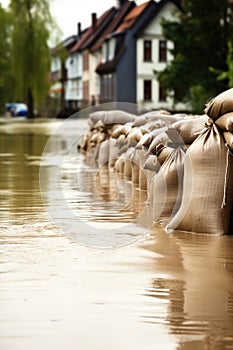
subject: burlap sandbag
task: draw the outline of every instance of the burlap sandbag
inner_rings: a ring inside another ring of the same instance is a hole
[[[230,219],[232,204],[232,183],[233,177],[232,158],[216,125],[212,124],[197,138],[189,148],[186,154],[184,165],[184,180],[182,202],[180,209],[177,213],[171,220],[166,227],[166,231],[169,232],[174,229],[201,233],[220,234],[228,233],[229,229]]]
[[[126,136],[122,134],[122,135],[119,136],[116,140],[116,147],[117,145],[120,149],[120,147],[127,144]]]
[[[143,190],[147,190],[148,186],[147,173],[144,169],[144,164],[146,160],[147,156],[147,149],[146,147],[142,147],[142,149],[134,149],[134,152],[132,157],[131,158],[134,165],[132,166],[134,167],[131,168],[138,172],[136,176],[133,174],[133,170],[132,171],[132,182],[139,183],[139,189]],[[135,166],[136,164],[136,168]]]
[[[111,136],[113,138],[117,138],[122,135],[123,135],[127,136],[131,130],[132,128],[132,126],[127,124],[125,125],[121,125],[117,127],[112,131]]]
[[[160,150],[157,155],[147,153],[145,154],[146,158],[144,163],[143,166],[144,169],[149,170],[154,172],[158,172],[161,166],[169,156],[173,150],[173,148],[167,147],[162,146]]]
[[[185,145],[186,144],[191,144],[205,128],[205,123],[207,123],[209,119],[209,117],[205,115],[202,116],[190,117],[172,124],[171,127],[172,128],[176,129],[182,139]]]
[[[225,91],[218,95],[214,98],[206,105],[205,112],[212,120],[216,120],[217,119],[221,116],[227,113],[232,112],[233,112],[233,88],[232,88]]]
[[[147,121],[146,117],[142,116],[137,116],[136,115],[135,120],[133,123],[133,127],[139,127],[147,123]]]
[[[131,159],[133,156],[135,151],[134,148],[130,148],[132,147],[128,148],[124,155],[125,160],[124,163],[124,176],[129,179],[131,180],[132,176],[132,163]]]
[[[102,141],[99,145],[98,160],[97,161],[98,167],[105,166],[109,165],[108,164],[109,158],[109,150],[110,152],[109,145],[109,140]]]
[[[225,131],[233,131],[233,112],[232,112],[225,114],[221,116],[221,117],[216,120],[216,125],[221,129]]]
[[[135,117],[133,114],[125,112],[126,111],[120,110],[112,110],[110,111],[98,111],[91,113],[90,112],[89,118],[94,124],[101,120],[104,124],[124,124],[130,122],[134,122],[135,118]]]
[[[166,129],[166,130],[160,133],[159,135],[155,136],[149,147],[149,152],[153,154],[157,154],[158,147],[159,145],[163,145],[165,146],[170,140],[170,139],[166,132],[169,129]]]
[[[146,147],[148,149],[150,144],[152,141],[154,137],[155,136],[151,133],[145,133],[147,134],[143,135],[138,143],[135,148],[138,149],[143,149],[141,148]]]
[[[171,124],[164,121],[159,119],[159,120],[147,122],[145,125],[140,126],[141,129],[148,132],[155,132],[156,134],[157,130],[157,129],[161,129],[162,128],[167,127]]]
[[[116,161],[114,167],[114,168],[116,171],[116,172],[121,174],[122,176],[124,173],[124,165],[125,161],[124,154],[122,154]]]
[[[177,212],[180,207],[182,197],[183,183],[183,177],[184,163],[185,153],[184,149],[179,147],[179,148],[173,150],[171,154],[167,158],[161,167],[158,173],[153,176],[151,183],[152,200],[154,220],[156,221],[161,220],[163,224],[167,224],[171,215],[172,217]]]
[[[143,133],[141,129],[137,127],[134,127],[129,133],[127,137],[128,141],[135,141],[135,143],[138,143],[142,137],[145,132]]]
[[[160,120],[165,122],[169,125],[181,119],[181,117],[179,116],[175,116],[171,114],[167,113],[163,113],[155,111],[151,111],[153,112],[149,112],[143,115],[147,120],[147,122],[157,121]]]
[[[119,153],[119,148],[117,144],[117,140],[112,138],[110,138],[109,141],[109,166],[112,167],[113,167],[115,163],[119,156],[120,152]]]
[[[231,132],[224,132],[223,135],[224,135],[224,139],[226,143],[232,151],[233,149],[233,133]]]

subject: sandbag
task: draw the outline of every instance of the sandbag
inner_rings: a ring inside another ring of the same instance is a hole
[[[124,155],[122,154],[116,161],[114,167],[117,173],[120,173],[122,176],[124,173],[124,164],[125,158],[124,160]]]
[[[217,119],[223,115],[230,112],[233,112],[233,88],[232,88],[225,91],[218,95],[214,98],[206,105],[205,112],[212,120],[216,120]]]
[[[233,149],[233,133],[229,132],[225,132],[223,133],[224,139],[226,143],[232,151]]]
[[[165,147],[163,145],[157,155],[147,153],[145,154],[146,158],[144,163],[143,166],[144,169],[156,172],[158,172],[161,166],[169,156],[173,150],[173,148],[169,147]]]
[[[122,134],[122,135],[119,136],[116,141],[116,146],[120,147],[127,144],[126,136]]]
[[[97,111],[89,114],[89,117],[90,119],[94,124],[101,120],[104,124],[124,124],[130,122],[134,122],[135,118],[135,117],[133,114],[125,112],[126,111],[120,110],[111,110],[109,111]]]
[[[159,113],[155,111],[151,111],[153,112],[149,112],[143,115],[147,120],[148,122],[160,120],[165,122],[169,125],[179,120],[183,119],[183,116],[179,115],[171,115],[169,112],[165,113],[163,112],[162,114],[161,112]]]
[[[142,190],[146,190],[147,188],[147,176],[145,171],[144,170],[144,164],[146,160],[147,156],[147,148],[143,147],[139,151],[138,149],[134,149],[134,152],[131,158],[131,159],[133,163],[132,169],[138,173],[134,175],[132,170],[132,182],[139,183],[139,188]],[[135,166],[136,164],[136,168]]]
[[[138,149],[142,149],[143,147],[143,146],[147,148],[149,148],[149,146],[151,143],[154,137],[155,136],[151,133],[147,133],[143,135],[140,140],[137,144],[135,148]]]
[[[124,126],[125,125],[118,125],[112,132],[111,137],[114,138],[118,138],[122,133]]]
[[[112,138],[110,138],[109,141],[109,166],[112,167],[113,167],[115,163],[118,158],[120,153],[119,151],[119,147],[117,145],[117,140]]]
[[[137,116],[136,115],[135,120],[132,125],[134,127],[139,127],[147,123],[147,120],[145,116]]]
[[[204,132],[197,138],[189,148],[186,154],[184,165],[184,180],[182,201],[181,206],[177,213],[171,220],[166,227],[166,231],[169,232],[174,229],[201,233],[220,234],[225,234],[229,232],[230,219],[232,206],[233,176],[232,158],[216,125],[213,124],[208,126]]]
[[[133,128],[132,129],[129,133],[127,137],[128,141],[135,141],[136,145],[139,142],[143,135],[143,133],[141,129],[139,128],[135,128],[137,127]]]
[[[149,154],[151,155],[148,155],[146,159],[143,167],[145,170],[149,170],[153,172],[157,172],[158,171],[160,167],[160,163],[159,163],[156,155],[155,155]]]
[[[156,133],[156,130],[170,125],[170,123],[168,123],[165,121],[159,119],[159,120],[154,121],[150,121],[145,124],[139,127],[143,130],[144,130],[148,132],[153,132],[155,130]]]
[[[166,130],[162,132],[158,134],[160,135],[155,136],[149,147],[149,152],[153,154],[157,154],[158,146],[161,145],[166,145],[170,140],[170,139],[166,132],[169,129],[164,129]]]
[[[109,157],[109,140],[106,140],[102,142],[99,144],[98,161],[97,159],[98,167],[99,167],[108,165]]]
[[[165,161],[170,155],[173,151],[173,148],[171,147],[163,147],[165,146],[161,147],[157,155],[157,159],[160,165],[162,165]]]
[[[229,131],[232,132],[233,130],[233,112],[231,112],[223,115],[216,120],[216,125],[221,129],[225,131]]]
[[[155,221],[162,220],[163,224],[167,223],[171,215],[173,216],[178,210],[180,207],[182,197],[183,183],[183,176],[184,164],[185,152],[182,147],[178,147],[177,149],[173,149],[172,153],[170,154],[162,165],[159,171],[154,176],[151,182],[151,186],[152,204],[154,219]]]
[[[170,127],[176,129],[182,139],[185,145],[186,144],[191,144],[205,128],[205,123],[209,122],[209,117],[205,115],[202,116],[189,118],[184,119],[172,124]]]

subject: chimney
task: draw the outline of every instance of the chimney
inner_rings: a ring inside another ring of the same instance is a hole
[[[125,4],[128,0],[116,0],[116,6],[115,4],[116,8],[120,9],[119,8]]]
[[[82,23],[78,22],[77,27],[77,32],[79,39],[81,36],[81,24]]]
[[[97,24],[97,14],[95,13],[93,13],[91,14],[92,18],[92,32],[94,32],[96,28]]]

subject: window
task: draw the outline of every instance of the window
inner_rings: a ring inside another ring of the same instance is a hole
[[[152,97],[152,81],[150,80],[144,80],[144,101],[151,101]]]
[[[165,40],[159,40],[159,62],[166,62],[167,60],[167,44]]]
[[[84,52],[83,55],[83,70],[89,70],[89,56],[88,52]]]
[[[144,40],[144,61],[152,61],[152,41],[150,40]]]
[[[85,104],[88,103],[89,99],[89,81],[84,81],[83,84],[83,99]]]
[[[161,102],[165,102],[167,99],[167,94],[166,89],[163,88],[163,86],[159,85],[159,101]]]

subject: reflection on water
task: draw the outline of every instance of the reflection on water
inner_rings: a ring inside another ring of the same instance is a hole
[[[58,123],[31,124],[22,122],[18,124],[0,125],[0,217],[0,254],[0,348],[4,350],[51,349],[71,350],[76,349],[123,349],[145,350],[149,349],[204,350],[233,349],[233,239],[230,235],[221,237],[187,234],[176,232],[171,235],[165,234],[159,227],[155,227],[145,236],[133,244],[115,250],[97,250],[79,245],[68,239],[55,227],[46,214],[39,191],[39,169],[42,151],[52,130]],[[126,182],[116,178],[104,168],[93,178],[93,170],[82,164],[82,157],[76,154],[65,163],[62,172],[62,185],[65,197],[72,210],[78,211],[85,221],[122,223],[136,217],[144,207],[146,199],[145,192],[139,191]],[[62,135],[54,141],[48,163],[43,165],[47,170],[47,186],[53,185],[56,180],[54,171],[62,154],[66,151],[68,140]],[[77,128],[70,124],[70,133],[82,133],[86,126],[85,121],[77,120]],[[82,169],[78,184],[75,175],[77,169]],[[145,214],[143,226],[149,218]]]

